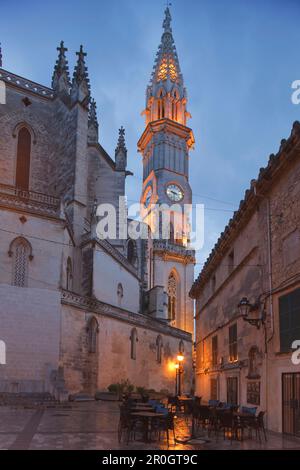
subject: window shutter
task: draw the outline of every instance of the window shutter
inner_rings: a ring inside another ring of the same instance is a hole
[[[280,334],[280,348],[281,352],[289,352],[293,341],[300,338],[300,289],[296,289],[296,290],[286,295],[279,298],[279,312]]]

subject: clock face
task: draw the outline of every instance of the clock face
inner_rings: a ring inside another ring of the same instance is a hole
[[[173,201],[178,202],[182,200],[184,196],[183,190],[178,186],[175,184],[171,184],[167,186],[166,193],[169,198]]]
[[[152,189],[153,188],[149,187],[146,193],[146,195],[144,203],[145,207],[148,207],[152,196]]]

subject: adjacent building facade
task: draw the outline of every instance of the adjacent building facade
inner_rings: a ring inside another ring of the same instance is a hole
[[[221,235],[198,278],[193,285],[190,294],[196,301],[196,393],[205,400],[214,399],[240,405],[257,407],[258,411],[265,411],[267,427],[274,431],[300,435],[300,366],[294,353],[297,347],[294,341],[300,341],[300,123],[295,121],[290,137],[282,141],[277,155],[271,155],[267,167],[261,169],[257,180],[253,180],[238,209]],[[261,320],[250,323],[245,320],[238,306],[242,298],[247,298],[252,307],[248,319]]]
[[[127,220],[126,209],[120,202],[124,200],[126,179],[132,175],[127,168],[127,153],[124,128],[120,129],[114,160],[109,156],[100,143],[95,100],[92,100],[85,56],[82,46],[77,54],[77,63],[71,81],[66,56],[67,49],[61,42],[50,88],[6,71],[0,62],[0,81],[5,84],[5,104],[0,106],[0,339],[6,347],[6,364],[0,366],[0,392],[49,392],[59,396],[82,391],[93,394],[96,390],[105,390],[109,384],[128,379],[135,385],[160,390],[175,391],[175,364],[178,351],[185,352],[183,389],[189,392],[192,385],[192,353],[193,303],[187,294],[193,278],[194,254],[181,239],[160,237],[154,241],[151,236],[151,225],[148,239],[133,239],[127,234],[121,236],[120,211]],[[192,194],[188,182],[188,152],[193,140],[191,130],[186,127],[186,96],[172,33],[170,12],[167,7],[155,73],[147,92],[147,127],[139,143],[144,165],[144,184],[142,190],[142,204],[145,212],[142,227],[148,227],[149,196],[172,204],[174,191],[179,205],[191,200]],[[100,237],[97,226],[101,218],[97,209],[100,204],[111,204],[117,212],[116,237]],[[171,101],[176,109],[172,113],[167,110]],[[157,111],[150,112],[150,100]],[[174,228],[170,220],[170,233],[174,235]]]

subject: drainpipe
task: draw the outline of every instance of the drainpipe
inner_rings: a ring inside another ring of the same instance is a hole
[[[271,213],[270,196],[266,197],[267,205],[267,241],[268,245],[267,249],[268,253],[268,279],[269,301],[270,324],[271,328],[271,335],[269,339],[267,339],[267,330],[264,331],[265,337],[265,386],[266,413],[266,426],[268,429],[268,414],[269,416],[268,409],[268,350],[267,345],[272,339],[274,335],[274,322],[273,301],[273,297],[272,292],[273,288],[272,269],[272,250],[271,227]],[[257,193],[257,181],[253,182],[254,195],[259,196]],[[266,328],[266,325],[263,327]]]
[[[273,299],[272,292],[273,288],[272,283],[272,250],[271,227],[271,216],[270,197],[267,197],[267,220],[268,242],[268,272],[269,294],[269,308],[270,318],[271,334],[270,338],[265,340],[266,351],[265,368],[265,379],[266,383],[265,387],[266,393],[266,426],[268,429],[269,415],[269,407],[268,403],[269,401],[268,392],[269,394],[268,379],[269,372],[268,363],[268,352],[267,345],[273,337],[274,333],[274,326],[273,303]],[[267,332],[264,333],[267,335]]]
[[[271,229],[271,216],[270,199],[268,196],[267,201],[267,213],[268,235],[268,257],[269,291],[269,296],[270,310],[271,328],[272,336],[268,339],[268,343],[273,337],[274,333],[274,325],[273,304],[273,297],[272,293],[273,289],[272,270],[272,250]]]
[[[186,306],[187,302],[186,298],[187,288],[186,273],[187,265],[185,265],[184,274],[184,293],[183,298],[184,296],[184,327],[185,331],[187,327],[187,317]]]

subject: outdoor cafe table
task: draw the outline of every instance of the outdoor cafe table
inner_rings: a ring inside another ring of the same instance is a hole
[[[184,407],[184,411],[185,413],[189,410],[188,405],[192,403],[193,402],[193,398],[192,397],[180,396],[179,395],[178,400],[179,404],[183,406]]]
[[[233,412],[233,416],[237,419],[240,426],[241,432],[241,440],[244,440],[244,435],[243,431],[244,429],[244,425],[250,422],[251,421],[255,421],[255,415],[249,414],[251,413],[240,412],[236,411],[238,412]]]
[[[139,406],[141,407],[132,407],[131,409],[131,413],[140,412],[148,412],[155,413],[155,409],[151,407],[143,407]]]
[[[250,413],[240,412],[233,412],[233,416],[234,416],[242,420],[253,420],[255,419],[255,415]]]
[[[138,405],[134,405],[133,404],[132,409],[136,409],[137,411],[141,411],[141,409],[144,410],[150,410],[148,411],[154,410],[153,406],[148,404],[144,404],[142,403]]]
[[[135,403],[136,408],[137,407],[142,407],[140,406],[145,407],[145,406],[148,407],[152,407],[152,405],[148,403]]]
[[[143,441],[146,442],[150,442],[149,437],[149,429],[151,422],[152,418],[162,418],[166,416],[164,413],[158,413],[154,411],[150,412],[151,411],[140,411],[138,412],[132,412],[131,415],[132,416],[141,418],[144,422],[144,434]]]

